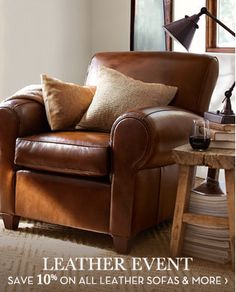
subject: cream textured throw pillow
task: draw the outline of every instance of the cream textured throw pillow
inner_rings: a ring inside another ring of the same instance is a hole
[[[50,77],[45,74],[41,74],[41,80],[43,93],[43,97],[46,111],[47,118],[50,126],[52,130],[63,130],[75,126],[80,120],[91,102],[97,87],[82,86],[72,83],[63,82],[57,79]]]
[[[168,105],[174,97],[178,88],[156,83],[148,83],[133,79],[113,69],[102,66],[99,68],[97,89],[92,102],[77,127],[96,129],[106,131],[110,130],[115,120],[122,114],[129,110],[147,107]]]

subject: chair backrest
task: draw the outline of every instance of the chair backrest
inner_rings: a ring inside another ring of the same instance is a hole
[[[218,62],[216,58],[208,55],[176,52],[104,52],[95,54],[91,61],[88,71],[86,82],[87,85],[97,85],[97,74],[99,65],[103,65],[119,71],[133,78],[147,82],[161,83],[169,85],[173,85],[178,87],[178,92],[171,104],[172,105],[188,110],[200,115],[207,111],[209,106],[210,100],[218,75]]]

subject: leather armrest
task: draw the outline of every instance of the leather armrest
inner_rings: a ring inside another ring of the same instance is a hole
[[[200,118],[198,115],[192,113],[173,106],[149,108],[140,110],[127,112],[116,120],[112,128],[111,137],[111,143],[114,154],[114,160],[122,161],[128,167],[132,165],[134,169],[150,168],[173,164],[172,151],[173,148],[183,144],[187,143],[191,130],[193,119]]]
[[[27,91],[25,94],[12,96],[11,98],[5,101],[0,104],[0,112],[6,114],[0,114],[0,123],[6,125],[14,120],[15,124],[16,122],[17,134],[16,132],[17,137],[35,134],[42,132],[49,131],[50,129],[48,124],[44,106],[43,103],[36,102],[30,95]]]
[[[111,211],[110,232],[116,236],[121,236],[129,238],[132,231],[132,223],[136,182],[138,171],[144,169],[158,168],[162,166],[173,164],[175,163],[172,156],[172,149],[181,144],[187,143],[191,129],[193,119],[199,118],[199,116],[176,107],[168,106],[164,107],[148,108],[140,110],[128,112],[118,118],[112,126],[110,142],[112,149],[112,184]]]
[[[14,202],[15,174],[14,158],[15,150],[15,145],[17,137],[40,133],[41,132],[48,131],[49,127],[47,122],[44,105],[29,98],[24,93],[24,96],[16,95],[5,101],[0,104],[0,212],[10,214],[14,214],[15,200]]]

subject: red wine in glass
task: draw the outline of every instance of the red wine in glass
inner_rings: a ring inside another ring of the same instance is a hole
[[[206,137],[205,139],[203,136],[190,136],[189,138],[189,142],[193,149],[198,150],[205,150],[209,147],[210,143],[210,138]]]
[[[204,119],[193,120],[192,132],[189,138],[189,142],[193,149],[201,151],[201,150],[205,150],[209,147],[210,143],[210,136],[209,125],[209,121]]]

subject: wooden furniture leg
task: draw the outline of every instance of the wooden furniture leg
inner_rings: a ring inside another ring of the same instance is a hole
[[[130,250],[130,248],[129,239],[125,237],[113,236],[113,242],[115,249],[118,252],[116,253],[123,254],[128,254]]]
[[[1,214],[5,228],[11,230],[17,230],[19,223],[20,217],[15,215],[5,214]]]
[[[183,222],[183,214],[186,210],[188,207],[189,200],[192,184],[193,178],[195,174],[195,166],[190,166],[180,165],[179,181],[178,186],[174,216],[172,230],[171,241],[170,246],[171,254],[174,258],[180,254],[182,248],[184,229],[185,229],[185,225]]]

